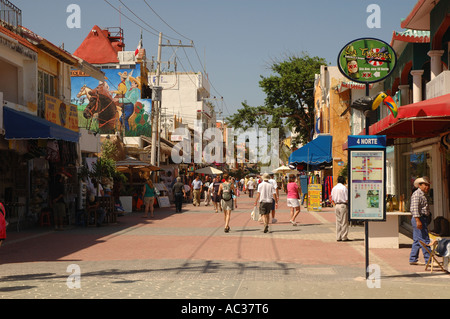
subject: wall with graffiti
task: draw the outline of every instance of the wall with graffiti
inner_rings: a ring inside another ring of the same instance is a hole
[[[101,69],[105,74],[105,81],[101,82],[78,71],[74,70],[71,77],[72,87],[71,102],[77,106],[79,123],[79,126],[101,134],[113,134],[118,131],[124,133],[125,136],[151,136],[151,100],[141,98],[141,78],[140,65],[136,65],[136,69]]]

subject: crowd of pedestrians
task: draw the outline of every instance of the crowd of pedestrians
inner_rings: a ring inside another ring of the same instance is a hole
[[[199,206],[202,204],[205,206],[212,206],[214,213],[224,213],[224,231],[228,233],[231,229],[230,226],[231,212],[238,207],[238,199],[242,196],[247,196],[255,200],[255,206],[259,206],[260,220],[264,222],[264,231],[267,232],[269,223],[273,224],[277,222],[276,213],[278,202],[280,197],[279,192],[280,187],[274,178],[274,174],[250,175],[239,179],[224,173],[223,175],[205,176],[196,175],[193,180],[185,178],[183,183],[181,177],[178,177],[173,185],[172,189],[175,199],[176,212],[181,212],[183,202],[195,206]],[[292,225],[297,226],[296,218],[300,212],[300,202],[299,202],[301,191],[296,176],[292,175],[288,185],[284,188],[288,198],[287,206],[291,208],[291,214],[290,221]]]

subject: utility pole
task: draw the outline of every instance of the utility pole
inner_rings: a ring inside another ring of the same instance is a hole
[[[152,133],[151,156],[151,164],[155,166],[159,166],[160,160],[160,117],[159,113],[161,109],[162,101],[162,87],[160,87],[161,67],[162,62],[161,59],[161,55],[162,47],[193,47],[193,44],[189,45],[182,45],[181,43],[177,45],[173,45],[169,44],[163,45],[162,42],[163,33],[159,33],[158,55],[157,59],[156,80],[153,88],[152,107]]]
[[[161,60],[162,38],[162,33],[159,33],[158,55],[157,60],[156,81],[155,85],[153,89],[152,106],[152,133],[151,156],[151,164],[157,167],[157,162],[156,158],[157,154],[157,137],[159,137],[158,131],[159,127],[159,110],[161,102],[161,95],[159,91],[161,66]]]

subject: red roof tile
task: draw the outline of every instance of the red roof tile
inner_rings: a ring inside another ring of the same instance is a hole
[[[0,26],[0,32],[15,40],[16,40],[22,45],[36,52],[38,52],[37,48],[29,42],[24,38],[16,33],[11,31],[6,28],[2,26]]]
[[[78,48],[74,53],[74,55],[92,64],[97,64],[118,63],[118,52],[114,48],[110,41],[103,31],[98,26],[94,26],[89,34]]]

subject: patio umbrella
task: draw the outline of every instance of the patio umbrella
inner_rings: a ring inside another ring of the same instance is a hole
[[[132,157],[128,157],[124,160],[116,162],[116,169],[121,172],[131,172],[132,170],[151,171],[159,171],[160,169],[159,167],[152,165],[149,163],[138,160]]]
[[[214,175],[218,175],[223,173],[222,171],[213,167],[206,167],[204,168],[198,169],[194,172],[201,174]]]
[[[275,173],[279,173],[282,174],[287,173],[292,171],[292,169],[290,167],[286,166],[281,166],[271,172]]]

